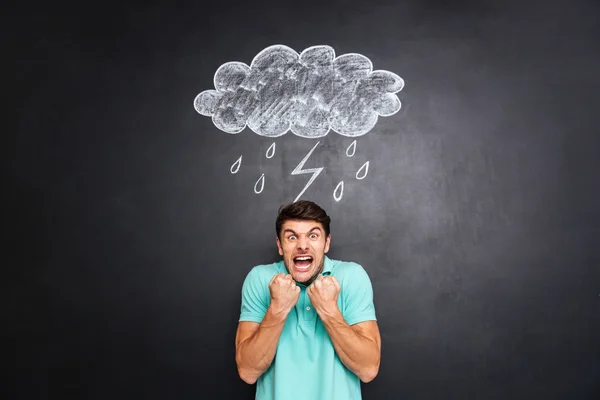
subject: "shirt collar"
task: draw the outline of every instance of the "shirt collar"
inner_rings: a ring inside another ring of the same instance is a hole
[[[332,269],[333,263],[331,259],[325,255],[324,258],[324,267],[322,273],[322,275],[330,275]]]

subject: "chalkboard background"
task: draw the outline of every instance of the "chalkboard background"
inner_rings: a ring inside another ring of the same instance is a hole
[[[291,176],[292,169],[320,141],[304,168],[325,167],[302,197],[320,203],[333,217],[331,258],[360,262],[371,276],[383,343],[380,376],[364,387],[364,399],[600,399],[600,191],[599,168],[600,6],[593,1],[411,1],[195,2],[184,3],[28,3],[4,8],[4,100],[8,103],[4,162],[8,172],[4,194],[7,247],[3,264],[5,293],[2,333],[10,350],[3,389],[10,399],[251,399],[255,390],[236,376],[234,341],[243,279],[252,266],[277,260],[274,223],[278,206],[297,197],[311,175]],[[380,120],[368,134],[354,139],[332,132],[318,139],[304,139],[290,133],[276,138],[262,137],[247,129],[236,135],[223,132],[193,108],[195,95],[212,87],[216,68],[230,60],[250,64],[256,53],[273,44],[284,44],[299,52],[312,45],[330,45],[337,54],[358,53],[370,58],[375,69],[390,70],[404,79],[400,112]],[[344,191],[340,202],[333,200],[334,188],[343,179]],[[356,180],[356,170],[369,160],[366,178]],[[256,195],[253,185],[264,172],[264,190]],[[243,154],[240,170],[233,175],[229,168]],[[272,143],[277,143],[272,159],[264,156]],[[357,139],[354,157],[345,154]]]

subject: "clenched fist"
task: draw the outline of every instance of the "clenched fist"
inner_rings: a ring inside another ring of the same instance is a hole
[[[326,314],[330,314],[336,311],[338,306],[337,305],[338,296],[341,288],[337,279],[333,276],[324,276],[320,275],[307,290],[307,293],[314,308],[319,315]]]
[[[296,284],[296,283],[289,274],[279,273],[272,278],[269,284],[269,288],[271,296],[271,303],[277,313],[282,313],[286,316],[296,304],[299,298],[300,293],[300,289]]]

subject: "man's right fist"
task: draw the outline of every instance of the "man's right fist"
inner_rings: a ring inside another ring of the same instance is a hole
[[[275,307],[276,311],[285,313],[287,315],[296,304],[299,298],[300,293],[300,289],[296,284],[292,277],[283,273],[279,273],[272,278],[269,284],[269,288],[271,296],[272,305]]]

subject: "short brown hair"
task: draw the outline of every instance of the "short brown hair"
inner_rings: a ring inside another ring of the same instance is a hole
[[[304,200],[300,200],[280,207],[276,221],[276,227],[277,237],[280,237],[281,227],[286,220],[307,220],[316,221],[322,224],[325,230],[326,238],[330,233],[330,225],[331,219],[323,209],[312,201]]]

